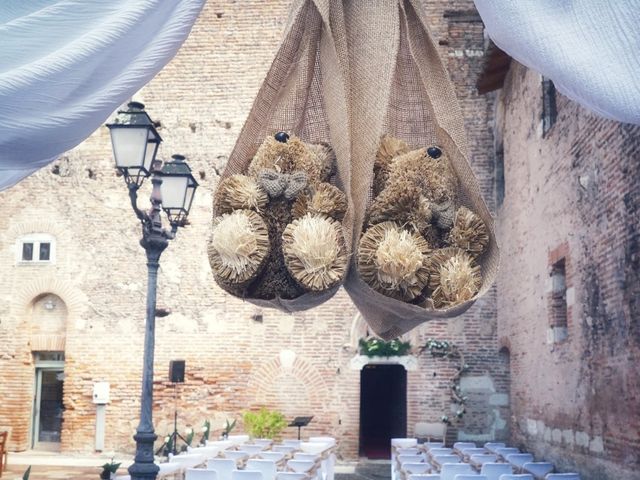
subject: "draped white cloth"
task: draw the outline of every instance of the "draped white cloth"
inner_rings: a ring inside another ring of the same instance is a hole
[[[150,80],[176,53],[188,35],[206,0],[0,0],[0,190],[7,188],[80,143],[105,121],[110,114]]]
[[[573,100],[603,116],[623,122],[640,124],[640,0],[473,0],[491,38],[497,46],[521,63],[552,79],[557,89]]]

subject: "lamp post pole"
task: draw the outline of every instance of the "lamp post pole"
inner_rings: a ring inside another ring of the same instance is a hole
[[[137,193],[137,188],[134,184],[130,184],[130,194],[134,210],[142,222],[142,237],[140,244],[146,250],[148,274],[146,315],[140,419],[134,438],[136,442],[136,451],[134,463],[130,466],[129,470],[132,480],[140,480],[155,479],[160,468],[154,463],[154,443],[157,437],[154,431],[152,419],[153,391],[153,371],[155,336],[155,321],[157,282],[157,276],[160,256],[168,245],[168,240],[173,236],[162,229],[160,214],[161,210],[160,187],[162,180],[155,172],[152,180],[153,188],[151,199],[152,208],[147,215],[143,213],[136,207]]]
[[[142,225],[142,237],[140,244],[146,252],[148,273],[147,296],[140,418],[134,438],[136,442],[136,452],[134,462],[128,469],[132,480],[155,480],[159,469],[154,460],[154,442],[157,438],[154,431],[152,418],[153,396],[153,370],[155,339],[157,276],[161,254],[167,248],[169,240],[174,239],[178,228],[186,225],[194,194],[198,185],[182,155],[173,155],[173,160],[165,163],[155,158],[161,139],[152,120],[144,110],[144,105],[137,102],[129,102],[127,111],[119,111],[114,123],[106,125],[110,130],[116,166],[123,175],[128,188],[132,208]],[[150,176],[153,185],[150,199],[151,207],[147,213],[137,207],[137,193],[144,180]],[[171,231],[163,229],[161,213],[164,209],[171,226]]]

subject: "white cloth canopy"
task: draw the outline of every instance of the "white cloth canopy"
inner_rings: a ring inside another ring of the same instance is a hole
[[[603,116],[623,122],[640,124],[640,0],[475,0],[475,4],[490,37],[497,46],[521,63],[551,78],[558,90],[573,100]]]
[[[0,190],[7,188],[80,143],[105,121],[111,113],[151,79],[176,53],[188,35],[206,0],[1,0],[0,5]]]

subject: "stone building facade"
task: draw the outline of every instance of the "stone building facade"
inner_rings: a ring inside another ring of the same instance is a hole
[[[640,127],[599,118],[557,92],[538,74],[513,61],[496,100],[496,172],[498,204],[497,211],[498,238],[502,249],[501,269],[498,280],[498,332],[500,345],[510,352],[511,390],[511,440],[566,470],[579,471],[583,478],[597,480],[640,478],[640,289]]]
[[[216,434],[225,418],[238,418],[243,410],[265,406],[281,410],[286,416],[315,415],[303,434],[331,434],[339,438],[341,456],[354,459],[363,449],[360,420],[361,398],[360,390],[363,362],[358,358],[357,341],[368,334],[365,324],[343,291],[321,308],[294,315],[259,309],[223,293],[213,282],[206,255],[213,189],[275,52],[286,22],[289,0],[209,1],[180,53],[135,97],[161,125],[161,159],[178,152],[186,155],[201,186],[196,196],[188,228],[181,229],[161,258],[158,304],[171,314],[157,319],[154,394],[154,420],[160,436],[171,432],[175,405],[178,409],[180,429],[187,425],[197,428],[210,418]],[[140,231],[129,205],[125,186],[114,170],[108,131],[101,127],[84,143],[55,162],[0,195],[0,423],[11,428],[10,449],[57,448],[64,452],[91,452],[95,450],[96,408],[92,398],[94,383],[109,382],[110,400],[106,407],[104,451],[131,451],[138,416],[146,287],[145,257],[138,243]],[[506,439],[510,423],[508,357],[499,352],[495,288],[460,319],[430,322],[407,335],[415,349],[406,363],[406,434],[412,435],[416,421],[439,422],[443,413],[451,416],[450,387],[456,364],[417,353],[428,337],[451,340],[459,345],[470,368],[460,384],[469,399],[463,420],[449,429],[449,439]],[[493,118],[493,98],[476,94],[475,80],[481,70],[484,43],[483,28],[471,1],[425,2],[434,31],[460,97],[469,132],[473,166],[491,209],[494,205]],[[166,375],[171,359],[186,359],[186,382],[173,389]],[[31,261],[23,261],[24,248],[32,251]],[[149,193],[148,184],[140,194],[143,205]],[[42,394],[42,384],[49,385],[48,395]]]

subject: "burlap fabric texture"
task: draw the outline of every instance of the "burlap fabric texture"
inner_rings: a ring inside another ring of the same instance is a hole
[[[348,49],[348,75],[351,146],[351,194],[354,207],[353,244],[356,249],[361,234],[366,210],[372,199],[373,165],[381,135],[387,134],[404,140],[413,148],[437,145],[448,155],[459,181],[458,203],[468,207],[482,218],[490,232],[490,242],[487,250],[479,259],[482,271],[482,285],[475,299],[445,310],[421,307],[390,298],[373,290],[360,278],[356,266],[352,264],[345,288],[373,331],[384,339],[394,338],[431,319],[455,317],[465,312],[477,299],[488,291],[496,277],[499,259],[493,219],[483,200],[478,183],[468,163],[468,152],[461,111],[451,82],[440,59],[436,46],[428,30],[424,12],[419,0],[353,0],[344,2],[344,11]]]
[[[348,253],[351,247],[354,208],[350,201],[350,145],[347,91],[345,81],[347,74],[344,19],[341,0],[294,0],[282,44],[262,85],[222,175],[221,180],[235,174],[244,173],[260,145],[266,137],[280,131],[292,133],[309,143],[326,142],[332,146],[337,159],[336,185],[345,192],[349,205],[342,224]],[[268,300],[256,298],[244,299],[259,306],[276,308],[286,312],[305,310],[319,305],[333,296],[340,286],[316,293],[306,293],[294,299],[275,298]],[[214,203],[214,217],[219,214]]]

